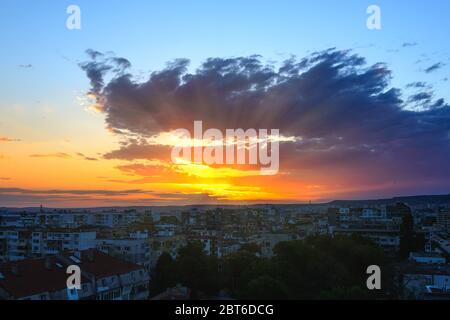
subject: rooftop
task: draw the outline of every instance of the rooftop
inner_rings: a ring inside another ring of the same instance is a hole
[[[141,266],[118,259],[101,252],[94,249],[83,251],[76,255],[72,252],[66,252],[59,256],[35,259],[28,259],[20,261],[0,264],[0,287],[16,299],[42,293],[60,291],[66,289],[66,282],[69,275],[66,273],[66,269],[69,264],[75,264],[80,266],[81,270],[94,276],[98,279],[115,275],[126,274],[135,271],[142,270]],[[87,277],[82,277],[82,283],[88,283]]]
[[[41,293],[59,291],[65,289],[68,276],[65,269],[58,261],[56,257],[47,257],[49,258],[29,259],[15,262],[11,262],[0,264],[0,273],[3,275],[0,278],[0,288],[2,288],[12,296],[17,299]],[[87,278],[82,278],[83,283],[87,282]]]
[[[80,266],[81,270],[85,271],[93,275],[97,278],[101,278],[108,277],[116,275],[129,273],[135,271],[141,270],[143,268],[141,266],[128,262],[119,259],[106,254],[100,251],[94,249],[91,249],[80,252],[81,259],[70,260],[76,264]],[[63,254],[65,258],[69,259],[75,255],[67,252]]]

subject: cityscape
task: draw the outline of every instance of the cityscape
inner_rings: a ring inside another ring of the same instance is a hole
[[[370,201],[337,201],[321,204],[231,206],[130,207],[79,209],[52,209],[48,208],[0,209],[0,299],[49,300],[97,299],[102,300],[265,299],[387,299],[448,300],[450,296],[450,195],[409,197]],[[366,266],[378,264],[382,271],[381,289],[373,292],[366,288]],[[71,293],[66,289],[67,267],[74,264],[80,267],[82,274],[81,289]]]

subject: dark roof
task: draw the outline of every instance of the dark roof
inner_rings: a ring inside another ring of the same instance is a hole
[[[409,262],[405,262],[402,266],[402,270],[403,274],[414,274],[435,275],[450,275],[450,264],[435,265],[431,264],[421,264],[408,261]]]
[[[34,259],[30,259],[19,261],[0,264],[0,271],[3,277],[0,277],[0,287],[2,288],[9,294],[15,298],[21,298],[41,293],[60,291],[65,289],[68,276],[65,267],[59,267],[56,265],[57,261],[56,257],[48,257],[50,263],[51,261],[51,269],[46,268],[45,258]],[[82,283],[88,282],[83,278]],[[18,272],[13,272],[14,268]]]
[[[110,276],[129,273],[133,271],[143,270],[143,267],[136,264],[132,263],[113,257],[102,252],[94,249],[90,249],[81,252],[81,262],[75,264],[79,265],[82,271],[85,271],[95,276],[97,279]],[[67,258],[73,254],[66,253],[65,256]]]
[[[66,289],[66,282],[69,276],[66,272],[67,264],[56,256],[53,257],[25,260],[0,264],[0,272],[3,277],[0,277],[0,287],[16,299],[42,293],[59,291]],[[92,274],[98,279],[115,275],[124,274],[144,269],[141,266],[118,259],[101,252],[93,249],[81,251],[81,262],[70,261],[71,264],[76,264],[80,266],[82,273],[85,272]],[[51,263],[51,269],[46,268],[46,258]],[[61,254],[67,259],[74,253],[67,253]],[[87,283],[88,279],[82,275],[82,283]],[[61,267],[57,267],[58,262]],[[18,272],[13,272],[14,268]]]

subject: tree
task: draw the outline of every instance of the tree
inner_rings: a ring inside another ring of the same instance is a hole
[[[249,283],[244,290],[241,296],[242,299],[272,300],[283,299],[288,299],[288,294],[284,284],[278,280],[266,275],[257,278],[249,282]]]
[[[218,261],[216,257],[212,256],[208,256],[204,253],[202,245],[200,242],[190,242],[187,246],[180,248],[175,265],[175,270],[174,274],[177,281],[191,289],[191,294],[195,297],[200,294],[205,294],[210,296],[218,292],[220,288],[221,280],[218,270]]]
[[[166,289],[172,287],[176,285],[176,281],[174,272],[175,268],[175,264],[170,254],[164,251],[159,258],[153,271],[150,283],[150,289],[152,293],[157,294],[162,292]]]
[[[367,277],[366,270],[367,266],[374,264],[384,268],[385,262],[383,251],[365,238],[341,236],[332,238],[327,236],[310,237],[304,241],[292,241],[279,243],[274,249],[276,256],[272,259],[276,269],[275,274],[276,278],[284,283],[291,299],[317,299],[324,292],[331,292],[335,288],[347,288],[358,287],[364,290],[368,290],[365,286]]]
[[[412,214],[404,214],[402,224],[400,230],[400,242],[399,257],[402,259],[407,259],[410,253],[411,252],[424,250],[425,240],[423,234],[416,234],[414,230],[414,226]]]
[[[247,244],[243,244],[240,249],[240,251],[246,251],[250,253],[256,254],[261,252],[261,248],[258,244],[254,243],[249,243]]]
[[[350,287],[342,287],[334,288],[330,290],[326,291],[322,291],[319,295],[319,299],[328,300],[365,300],[374,299],[374,296],[372,292],[357,286]]]
[[[320,298],[343,299],[385,297],[387,285],[383,286],[381,291],[369,292],[366,286],[367,275],[366,270],[369,265],[379,265],[383,271],[382,278],[390,274],[383,251],[367,239],[354,236],[337,236],[333,238],[326,236],[319,236],[300,241],[279,242],[274,249],[274,255],[271,259],[261,258],[246,250],[240,251],[218,260],[215,256],[207,256],[203,250],[202,244],[198,242],[192,242],[179,250],[176,261],[169,262],[168,258],[160,259],[157,266],[159,278],[156,283],[173,284],[179,283],[191,289],[191,298],[204,297],[213,297],[221,288],[231,293],[232,297],[242,299],[316,299]],[[391,281],[382,280],[383,284]],[[164,276],[164,271],[170,272]]]
[[[224,283],[227,289],[231,291],[234,295],[238,295],[248,283],[250,281],[259,275],[257,264],[262,261],[253,254],[246,251],[240,251],[230,255],[223,259],[223,267]]]

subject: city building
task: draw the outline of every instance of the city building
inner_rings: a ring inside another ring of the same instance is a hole
[[[442,256],[437,253],[429,252],[411,252],[410,255],[409,259],[417,263],[424,264],[445,264],[446,262],[446,258]]]
[[[115,258],[94,249],[84,250],[85,251],[68,252],[58,255],[40,258],[5,263],[0,265],[0,299],[29,300],[62,300],[85,299],[108,300],[142,300],[148,298],[149,275],[143,267],[138,265]],[[67,267],[75,264],[81,269],[81,290],[67,290],[67,280],[69,276],[66,271]]]
[[[113,238],[109,239],[96,239],[96,246],[97,250],[98,250],[123,260],[143,266],[146,270],[150,270],[151,262],[151,257],[150,246],[149,242],[147,238],[121,238],[117,239]]]
[[[450,298],[450,264],[442,265],[437,265],[417,263],[413,262],[405,266],[402,271],[403,297],[409,299],[417,299],[421,300]]]
[[[49,229],[41,229],[33,230],[31,234],[31,252],[33,256],[42,256],[56,254],[65,251],[78,251],[96,248],[96,231],[92,229],[85,229],[77,228],[79,229],[61,228],[51,228]]]

